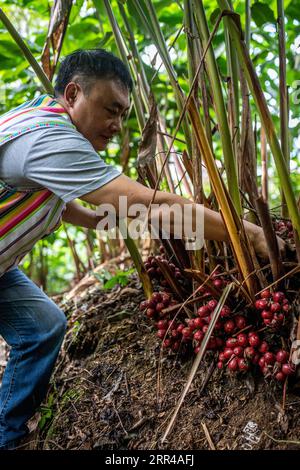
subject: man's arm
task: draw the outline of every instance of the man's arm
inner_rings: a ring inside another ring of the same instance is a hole
[[[111,204],[115,207],[117,214],[119,207],[119,196],[127,196],[127,208],[134,204],[142,204],[148,207],[153,197],[154,190],[132,180],[124,175],[120,176],[98,189],[81,197],[81,199],[94,205],[107,204]],[[220,214],[207,208],[204,208],[204,238],[221,241],[228,241],[228,235]],[[253,244],[257,254],[266,259],[268,253],[265,239],[262,228],[244,220],[244,225],[248,236]],[[191,212],[195,213],[200,206],[178,195],[172,193],[157,191],[155,197],[154,203],[159,204],[172,205],[177,203],[181,206],[188,204],[192,205],[193,209]],[[280,250],[284,250],[284,243],[280,238],[278,241]],[[153,216],[153,210],[150,215]]]
[[[63,214],[62,218],[64,222],[67,222],[78,226],[95,229],[100,218],[96,214],[96,212],[90,209],[84,207],[80,204],[74,201],[70,201],[72,202],[67,203],[65,212]]]

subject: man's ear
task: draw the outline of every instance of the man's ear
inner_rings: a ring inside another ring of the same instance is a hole
[[[64,99],[70,108],[71,108],[74,106],[74,102],[75,104],[79,92],[82,91],[80,86],[78,83],[74,82],[69,82],[66,87],[64,93]]]

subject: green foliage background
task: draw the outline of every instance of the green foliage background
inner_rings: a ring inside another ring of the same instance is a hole
[[[251,30],[251,56],[258,74],[279,135],[279,97],[278,72],[279,66],[276,21],[276,0],[252,1],[251,6],[252,17]],[[299,135],[300,115],[299,107],[300,99],[300,9],[298,0],[284,1],[286,17],[287,79],[290,96],[290,135],[291,157],[291,177],[296,194],[300,192],[299,159],[300,139]],[[0,24],[0,112],[2,113],[43,92],[42,87],[2,24]],[[62,57],[79,48],[103,47],[117,54],[118,52],[102,0],[96,1],[99,8],[97,13],[91,0],[76,0],[72,8],[70,19],[62,50]],[[31,255],[25,259],[23,269],[38,281],[46,262],[47,282],[45,288],[52,293],[66,289],[74,276],[74,265],[64,229],[60,228],[57,232],[38,244]],[[138,49],[143,59],[147,77],[152,86],[161,114],[165,117],[169,134],[175,129],[178,113],[173,92],[163,67],[159,67],[160,61],[131,1],[127,0],[126,4],[130,15],[129,20]],[[29,46],[36,58],[40,59],[47,33],[50,9],[54,2],[45,0],[3,0],[1,6]],[[153,0],[153,4],[157,13],[162,31],[167,43],[171,48],[171,54],[181,87],[188,93],[186,38],[183,27],[183,1]],[[130,158],[126,173],[136,179],[136,158],[140,134],[133,109],[125,122],[123,132],[102,155],[108,161],[112,162],[120,168],[125,131],[129,130]],[[224,34],[221,26],[213,41],[213,44],[226,95],[226,64]],[[76,241],[76,248],[86,268],[89,254],[86,249],[86,234],[80,228],[68,227],[68,232],[71,238]],[[271,207],[276,208],[279,203],[279,188],[277,175],[271,158],[269,170],[270,180],[270,197]],[[211,31],[218,13],[217,1],[213,0],[205,1],[204,4]],[[234,9],[241,15],[242,25],[245,20],[245,1],[232,1]],[[94,248],[94,264],[100,261],[100,253],[94,234],[90,234]],[[123,25],[117,1],[111,1],[113,11],[120,25]],[[217,134],[214,139],[216,157],[220,156],[220,146]],[[184,144],[177,142],[176,146],[179,152],[183,152]],[[125,28],[123,28],[124,36],[128,38]],[[178,137],[184,138],[179,132]]]

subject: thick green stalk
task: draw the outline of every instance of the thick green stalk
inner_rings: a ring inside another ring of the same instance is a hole
[[[136,244],[130,237],[127,230],[126,224],[120,220],[120,230],[123,236],[124,241],[131,256],[138,273],[141,282],[143,286],[144,292],[147,298],[150,298],[152,291],[152,284],[144,265]],[[128,59],[127,60],[128,55],[124,41],[110,4],[108,0],[104,0],[104,4],[110,21],[121,58],[130,67]],[[141,132],[145,125],[145,120],[142,106],[138,98],[135,88],[133,86],[133,96],[134,104]],[[93,1],[97,10],[97,1]]]
[[[280,137],[282,152],[286,162],[289,171],[290,160],[289,145],[289,102],[286,78],[286,58],[285,35],[285,25],[284,4],[283,0],[277,0],[278,29],[279,41],[279,77],[280,85],[279,83],[280,97]],[[288,215],[284,194],[282,194],[282,216],[286,218]]]
[[[263,125],[266,131],[266,134],[271,151],[273,155],[276,166],[287,204],[290,216],[295,230],[300,234],[300,215],[298,210],[294,193],[289,175],[288,168],[277,137],[275,127],[264,95],[254,67],[249,55],[246,45],[242,37],[242,33],[236,22],[233,18],[229,18],[229,31],[236,48],[241,67],[243,68],[248,84],[256,105]],[[217,0],[222,11],[230,9],[228,2],[225,0]]]
[[[224,19],[225,30],[226,46],[228,51],[227,55],[228,61],[228,73],[231,80],[231,85],[233,104],[232,111],[233,117],[233,121],[232,138],[234,142],[235,159],[237,162],[238,150],[238,145],[240,140],[239,117],[240,114],[239,109],[239,67],[238,62],[237,55],[232,43],[228,30],[227,19]]]
[[[246,0],[245,7],[245,42],[248,49],[248,51],[250,47],[251,35],[251,0]]]
[[[214,100],[214,106],[217,117],[224,156],[224,162],[228,183],[229,192],[232,198],[235,207],[239,215],[242,215],[242,210],[240,198],[238,181],[236,164],[229,127],[228,122],[219,73],[212,46],[210,46],[207,53],[206,58],[207,71],[210,82]],[[209,32],[202,1],[201,0],[195,3],[195,14],[198,24],[198,29],[204,49],[209,41]]]
[[[119,228],[122,235],[127,248],[131,256],[143,287],[144,292],[147,299],[151,297],[153,290],[151,281],[149,276],[145,268],[142,258],[134,241],[129,235],[128,230],[126,223],[123,219],[119,219]]]
[[[145,15],[140,6],[138,0],[132,0],[136,8],[144,22],[153,41],[158,51],[166,69],[172,86],[179,111],[182,111],[184,103],[184,95],[178,83],[176,72],[174,69],[164,38],[162,34],[156,14],[152,2],[148,0],[145,1],[149,17],[149,19],[145,19]],[[189,155],[192,153],[192,142],[190,129],[186,118],[184,117],[182,125]]]
[[[113,13],[109,0],[103,0],[107,13],[110,23],[112,27],[117,46],[121,57],[124,63],[126,63],[133,73],[132,67],[128,60],[128,52],[124,41],[117,22]],[[134,86],[132,91],[133,101],[135,109],[140,131],[142,131],[145,125],[145,121],[144,112],[142,105],[137,93],[136,87]],[[94,0],[94,4],[97,11],[98,9],[98,0]]]
[[[52,85],[48,78],[44,72],[23,40],[20,35],[1,8],[0,9],[0,19],[3,23],[12,37],[15,42],[18,46],[38,77],[42,84],[45,90],[49,94],[54,94],[54,90]]]

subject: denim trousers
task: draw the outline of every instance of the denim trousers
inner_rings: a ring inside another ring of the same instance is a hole
[[[13,449],[28,432],[26,422],[31,418],[46,395],[49,382],[66,330],[66,318],[63,312],[29,279],[18,268],[14,268],[0,277],[0,334],[11,348],[7,365],[5,369],[0,390],[0,449]]]

